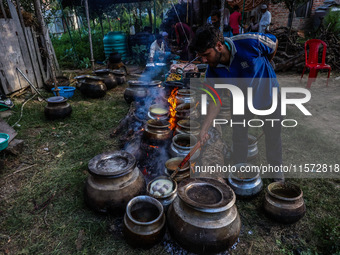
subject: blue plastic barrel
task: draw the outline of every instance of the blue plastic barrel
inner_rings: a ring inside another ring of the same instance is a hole
[[[114,32],[110,32],[104,36],[103,40],[105,56],[108,58],[110,54],[111,53],[116,52],[120,53],[121,56],[124,61],[127,57],[127,38],[124,32],[114,31]]]

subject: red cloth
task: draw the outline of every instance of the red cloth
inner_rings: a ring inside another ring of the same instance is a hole
[[[240,13],[236,11],[234,11],[230,16],[229,20],[229,24],[231,27],[233,31],[233,35],[235,35],[239,34],[239,27],[242,17],[241,13]]]

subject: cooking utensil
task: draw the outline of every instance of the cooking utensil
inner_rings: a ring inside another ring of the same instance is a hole
[[[181,76],[184,72],[185,68],[191,64],[193,63],[191,62],[194,62],[197,58],[198,60],[199,56],[197,57],[192,60],[186,65],[182,68],[176,68],[176,72],[177,74],[181,74]]]
[[[179,165],[173,174],[171,175],[171,179],[173,179],[183,166],[190,160],[191,156],[195,154],[195,152],[203,145],[199,140],[196,144],[188,154]]]

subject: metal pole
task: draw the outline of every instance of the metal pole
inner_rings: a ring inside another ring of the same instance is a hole
[[[245,4],[245,0],[244,0],[243,5],[242,15],[241,26],[242,32],[243,30],[243,26],[244,14]]]
[[[73,40],[69,27],[67,20],[65,16],[63,8],[61,2],[61,0],[58,0],[58,4],[59,3],[62,14],[62,16],[65,21],[66,26],[71,42],[74,52],[74,53],[76,60],[76,64],[79,64],[79,60],[78,56]]]
[[[223,35],[224,25],[224,14],[225,4],[225,0],[222,0],[221,3],[221,13],[220,17],[221,15],[220,20],[220,30],[222,33]]]
[[[94,58],[93,54],[92,39],[91,34],[90,19],[89,15],[88,0],[85,0],[85,8],[87,20],[88,26],[89,41],[90,45],[91,61],[92,66],[92,70],[94,70]]]
[[[156,0],[154,0],[154,32],[156,35]]]

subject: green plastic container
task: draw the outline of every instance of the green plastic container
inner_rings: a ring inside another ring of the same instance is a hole
[[[116,32],[110,32],[104,36],[103,40],[104,46],[104,50],[106,58],[108,58],[110,54],[111,53],[116,52],[120,53],[121,56],[124,61],[127,57],[127,39],[126,35],[122,32],[114,31]]]
[[[5,133],[0,133],[0,151],[6,149],[8,145],[9,135]]]

